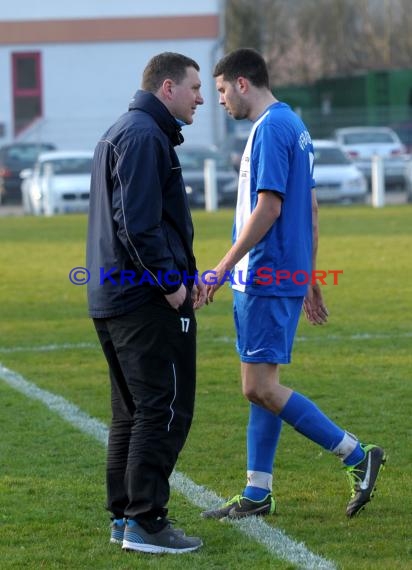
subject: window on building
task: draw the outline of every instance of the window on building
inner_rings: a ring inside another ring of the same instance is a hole
[[[38,52],[21,52],[12,54],[13,94],[13,103],[14,135],[17,135],[31,124],[35,120],[42,116],[42,94],[41,71],[41,54]]]

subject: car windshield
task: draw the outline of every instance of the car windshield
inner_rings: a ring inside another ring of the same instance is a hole
[[[394,128],[397,134],[401,140],[404,144],[411,145],[412,143],[412,124],[409,126],[404,126],[402,125],[398,127]]]
[[[92,164],[92,158],[84,157],[72,158],[56,159],[42,162],[40,172],[42,175],[50,169],[54,175],[91,174]]]
[[[339,148],[335,147],[327,147],[323,148],[314,148],[315,156],[315,164],[318,165],[322,164],[323,165],[349,164],[352,162],[349,159]]]
[[[179,150],[178,155],[182,170],[203,170],[204,166],[205,159],[215,159],[217,168],[225,169],[229,169],[231,168],[224,156],[219,154],[212,151],[197,151]]]
[[[9,147],[5,151],[5,155],[7,159],[14,162],[25,163],[30,164],[35,162],[40,153],[51,150],[53,148],[49,145],[40,145],[23,145],[19,146],[17,145]]]
[[[357,132],[343,135],[343,142],[348,145],[353,144],[371,144],[377,143],[392,144],[396,142],[393,137],[390,133],[380,132]]]

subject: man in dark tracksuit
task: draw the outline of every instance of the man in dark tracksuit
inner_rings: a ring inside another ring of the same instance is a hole
[[[103,136],[96,146],[92,174],[87,245],[87,266],[91,276],[88,285],[89,314],[92,318],[109,367],[111,386],[112,420],[109,437],[107,467],[107,506],[112,515],[111,542],[122,543],[124,549],[158,553],[169,552],[188,552],[201,547],[201,540],[174,529],[166,517],[169,497],[169,479],[188,434],[193,414],[195,390],[196,324],[193,311],[205,303],[205,286],[195,280],[196,264],[193,252],[193,227],[180,167],[174,146],[183,143],[179,123],[192,124],[194,111],[203,101],[200,92],[199,67],[195,61],[180,54],[166,52],[152,58],[144,70],[142,86],[130,103],[129,109]]]

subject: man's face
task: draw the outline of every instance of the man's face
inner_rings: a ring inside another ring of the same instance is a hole
[[[220,75],[215,78],[216,87],[219,94],[219,104],[223,105],[225,109],[234,119],[239,120],[248,118],[248,106],[246,101],[242,95],[238,81],[231,82],[224,80],[224,76]]]
[[[201,83],[198,71],[192,67],[188,67],[187,70],[186,77],[179,83],[173,83],[173,113],[176,118],[181,120],[190,125],[193,121],[193,116],[198,105],[202,105],[204,101],[200,93]]]

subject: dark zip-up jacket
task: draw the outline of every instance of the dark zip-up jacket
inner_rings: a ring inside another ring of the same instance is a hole
[[[179,125],[159,99],[149,92],[139,90],[131,101],[129,108],[103,136],[96,146],[93,163],[91,183],[86,261],[89,273],[88,292],[89,315],[94,318],[102,318],[124,314],[143,304],[177,291],[183,281],[190,288],[197,269],[193,251],[193,226],[178,158],[173,147],[183,141]]]

